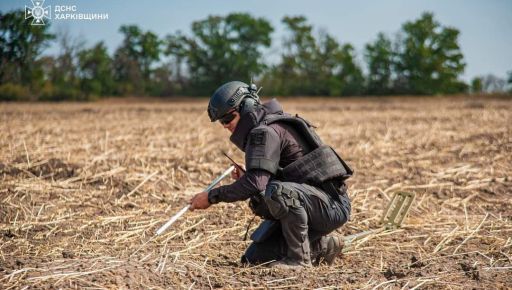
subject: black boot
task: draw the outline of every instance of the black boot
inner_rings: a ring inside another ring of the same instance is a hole
[[[332,265],[337,257],[341,254],[344,244],[342,237],[337,235],[327,235],[329,236],[324,236],[314,243],[313,247],[313,255],[312,259],[315,266],[319,265],[320,263],[324,263],[328,265]]]

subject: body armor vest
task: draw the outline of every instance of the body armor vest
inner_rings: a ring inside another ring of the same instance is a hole
[[[283,168],[279,168],[277,172],[277,179],[290,182],[303,183],[323,188],[326,183],[333,181],[341,183],[352,175],[353,171],[339,155],[329,146],[324,144],[314,130],[311,124],[297,115],[293,116],[286,114],[267,114],[259,124],[269,125],[276,122],[282,122],[289,125],[296,130],[300,135],[304,137],[311,151],[295,161]]]

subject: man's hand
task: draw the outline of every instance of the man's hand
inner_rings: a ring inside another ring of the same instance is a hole
[[[196,209],[207,209],[211,205],[208,200],[208,192],[202,192],[195,195],[191,198],[189,202],[191,206],[190,207],[189,209],[192,211]]]
[[[235,168],[231,173],[231,178],[235,179],[236,180],[237,180],[243,176],[244,174],[244,172],[237,167],[239,166],[235,166]],[[244,168],[243,168],[244,170],[246,169]]]

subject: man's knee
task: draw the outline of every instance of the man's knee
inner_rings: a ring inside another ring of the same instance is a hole
[[[350,199],[346,193],[345,195],[341,196],[340,201],[342,205],[342,209],[345,215],[346,220],[342,223],[346,223],[349,219],[350,221],[351,209],[351,203]]]
[[[278,181],[273,181],[269,183],[266,189],[264,199],[267,206],[271,214],[275,219],[280,220],[284,218],[289,212],[289,208],[296,208],[301,206],[300,200],[298,195],[296,191],[286,183]]]

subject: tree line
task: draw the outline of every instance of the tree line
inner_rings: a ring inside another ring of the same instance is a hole
[[[110,96],[207,96],[223,83],[232,80],[255,80],[264,87],[266,95],[311,96],[402,95],[423,95],[477,93],[505,88],[506,81],[493,76],[475,78],[468,84],[459,79],[466,65],[458,41],[460,32],[455,28],[441,25],[430,12],[423,13],[417,20],[405,22],[394,38],[379,32],[376,39],[366,45],[363,52],[364,64],[358,62],[355,49],[350,43],[342,43],[326,31],[314,34],[314,28],[304,16],[285,17],[281,20],[287,32],[282,42],[279,60],[272,64],[266,57],[272,44],[273,27],[268,20],[243,13],[232,13],[225,16],[211,16],[192,23],[190,35],[186,35],[179,31],[160,38],[152,31],[145,31],[136,25],[124,25],[119,28],[124,40],[111,56],[104,42],[99,42],[89,47],[65,31],[57,35],[50,33],[50,26],[32,26],[25,22],[23,10],[0,14],[0,100],[87,100]],[[55,56],[44,55],[43,51],[53,42],[58,42],[61,51]],[[512,84],[512,72],[507,82]]]

